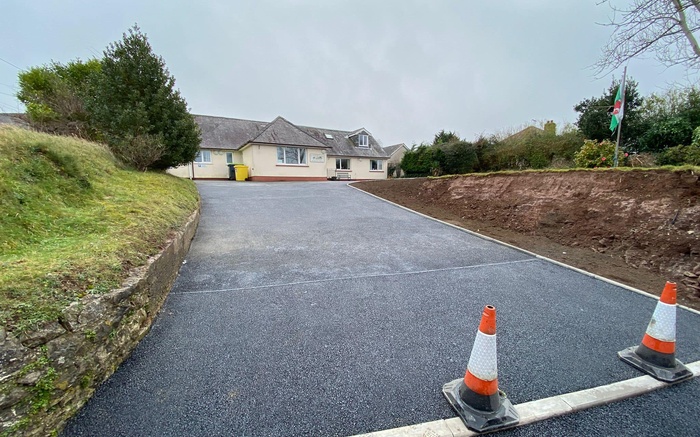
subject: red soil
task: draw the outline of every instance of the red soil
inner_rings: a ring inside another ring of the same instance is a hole
[[[635,170],[620,171],[529,172],[510,174],[472,175],[430,179],[424,178],[358,182],[356,187],[425,214],[497,239],[533,252],[657,295],[662,291],[666,280],[678,282],[678,303],[700,310],[700,182],[698,173],[693,171]]]

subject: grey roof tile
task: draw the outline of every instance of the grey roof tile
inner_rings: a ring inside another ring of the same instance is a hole
[[[546,132],[542,129],[534,126],[529,126],[505,138],[502,142],[519,142],[530,138],[536,135],[544,134]]]
[[[30,128],[29,123],[23,118],[25,114],[15,113],[0,113],[0,124],[7,124],[26,128]]]
[[[201,148],[208,149],[216,149],[237,150],[251,142],[258,143],[292,145],[311,147],[325,147],[330,148],[327,153],[331,156],[365,157],[388,158],[389,156],[379,144],[374,137],[370,135],[368,148],[358,148],[348,136],[355,134],[364,129],[360,129],[353,131],[345,131],[294,125],[282,117],[277,117],[274,121],[269,123],[257,121],[200,115],[194,115],[195,119],[202,132],[202,141]],[[333,138],[326,138],[327,133]]]
[[[326,148],[327,145],[317,140],[282,117],[278,116],[257,136],[249,142],[253,143],[274,144],[296,146],[300,146]]]
[[[390,156],[399,149],[403,147],[406,148],[406,146],[404,143],[400,143],[394,145],[383,147],[383,150]]]
[[[357,147],[349,137],[354,132],[299,126],[307,133],[332,148],[326,154],[333,156],[364,157],[388,158],[388,156],[378,143],[373,136],[369,136],[369,147],[365,148]],[[333,138],[327,138],[324,134],[330,134]]]
[[[210,149],[218,149],[237,150],[244,145],[257,136],[264,130],[268,123],[255,121],[202,115],[194,115],[195,120],[200,127],[202,139],[201,148]]]

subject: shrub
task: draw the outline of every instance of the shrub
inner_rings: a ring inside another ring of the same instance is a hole
[[[700,165],[700,146],[694,145],[685,146],[680,144],[679,146],[668,148],[658,155],[657,160],[657,165],[683,165],[687,164],[694,165]]]
[[[680,116],[678,116],[653,123],[640,139],[640,151],[662,151],[667,148],[681,144],[687,144],[691,142],[693,134],[693,130],[688,120]]]
[[[443,174],[463,174],[475,171],[478,165],[478,158],[475,146],[469,142],[459,141],[451,144],[442,146],[442,150],[444,154],[444,159],[441,163],[441,169]]]
[[[422,144],[417,147],[414,146],[411,150],[405,153],[401,161],[400,165],[407,177],[417,177],[428,176],[434,173],[432,170],[436,167],[435,162],[434,150],[428,144]]]
[[[613,167],[614,163],[615,148],[615,144],[610,141],[606,140],[599,143],[593,140],[586,140],[580,150],[574,155],[574,161],[577,167],[590,168],[609,167]],[[620,149],[618,159],[620,165],[625,165],[628,157],[627,153]]]
[[[697,127],[693,132],[693,139],[692,144],[687,146],[681,145],[668,148],[658,155],[657,162],[660,165],[682,165],[686,164],[695,165],[700,165],[700,127]]]
[[[513,169],[522,170],[528,168],[538,169],[552,167],[554,160],[560,167],[561,163],[572,161],[575,153],[583,146],[583,138],[579,131],[568,131],[558,135],[539,133],[533,133],[523,138],[512,138],[504,140],[499,143],[492,143],[484,142],[482,138],[476,142],[477,154],[481,154],[479,161],[479,167],[481,171],[493,171]],[[485,149],[482,144],[488,144]]]
[[[159,136],[144,134],[135,136],[126,136],[112,145],[111,149],[115,156],[122,162],[140,171],[145,171],[155,162],[159,160],[165,151],[165,146]]]
[[[38,67],[33,67],[20,73],[18,77],[20,90],[16,97],[25,104],[27,114],[31,123],[38,129],[51,132],[58,131],[67,134],[77,135],[89,138],[96,138],[95,133],[88,126],[89,115],[85,108],[85,101],[91,94],[91,84],[94,77],[100,73],[101,65],[98,60],[93,59],[84,62],[79,60],[71,61],[64,65],[56,62]]]

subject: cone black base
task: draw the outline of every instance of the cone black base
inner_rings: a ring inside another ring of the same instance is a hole
[[[460,388],[465,385],[463,379],[457,379],[443,385],[443,393],[452,407],[458,414],[467,427],[478,432],[486,432],[515,426],[519,421],[519,415],[511,403],[502,392],[499,392],[500,406],[494,411],[482,411],[471,407],[464,402],[460,396]]]
[[[684,364],[675,359],[675,365],[670,367],[661,367],[643,359],[636,353],[637,346],[633,346],[617,353],[622,361],[646,373],[659,380],[666,382],[676,382],[692,376],[692,373]]]

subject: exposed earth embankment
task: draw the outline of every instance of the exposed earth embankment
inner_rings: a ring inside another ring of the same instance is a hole
[[[676,171],[658,170],[607,171],[532,172],[359,182],[356,187],[412,209],[554,259],[658,295],[667,279],[677,282],[679,287],[679,303],[700,309],[700,182],[697,168]]]

